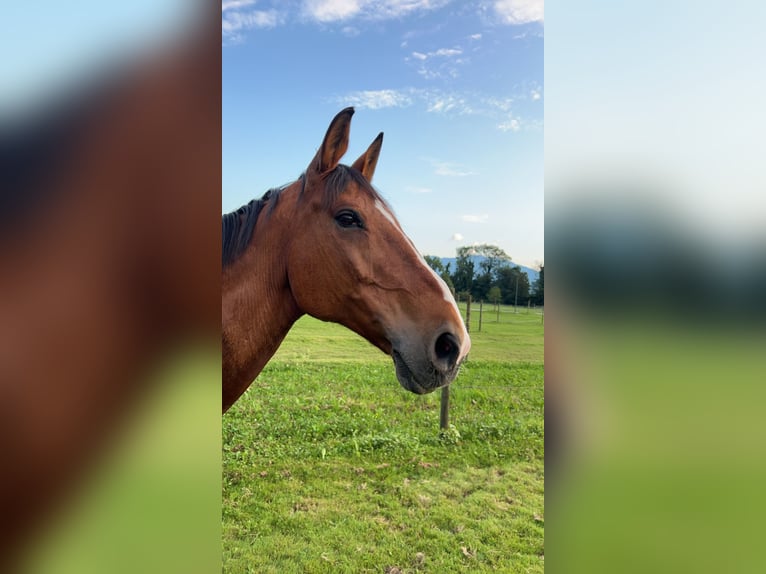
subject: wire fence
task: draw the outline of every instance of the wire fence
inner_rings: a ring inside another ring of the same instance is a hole
[[[493,324],[544,324],[544,307],[533,305],[529,302],[526,306],[517,306],[503,305],[498,303],[472,302],[470,295],[463,301],[458,300],[458,306],[469,333],[481,332],[484,327]],[[507,391],[525,389],[538,389],[543,393],[544,389],[540,384],[479,384],[460,385],[461,390],[502,390]],[[440,400],[440,428],[443,432],[449,429],[450,391],[450,386],[442,388]]]
[[[544,307],[530,304],[526,306],[516,306],[480,301],[463,301],[458,302],[459,309],[466,324],[471,332],[481,332],[484,325],[491,324],[530,323],[544,323]]]

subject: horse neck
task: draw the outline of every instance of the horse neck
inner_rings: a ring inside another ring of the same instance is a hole
[[[227,410],[250,385],[276,351],[294,322],[300,317],[301,313],[291,293],[287,274],[285,242],[268,231],[268,222],[259,222],[250,247],[233,263],[223,270],[222,297],[222,348],[223,410]]]

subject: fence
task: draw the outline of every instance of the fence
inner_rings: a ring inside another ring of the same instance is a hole
[[[470,294],[463,300],[458,299],[458,306],[464,320],[468,332],[482,332],[483,327],[489,327],[493,324],[525,323],[536,322],[544,323],[544,307],[533,306],[531,303],[526,306],[503,305],[494,303],[485,303],[484,301],[472,302]],[[440,429],[446,431],[449,427],[450,386],[446,386],[441,389],[440,416]]]
[[[531,321],[544,322],[544,307],[535,305],[521,306],[498,304],[482,301],[477,302],[462,300],[457,304],[470,332],[482,332],[484,326],[494,324],[507,324]]]

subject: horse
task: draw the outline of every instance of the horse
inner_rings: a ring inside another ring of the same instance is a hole
[[[453,296],[442,279],[428,265],[400,226],[391,208],[371,184],[382,145],[383,133],[379,134],[365,152],[349,166],[339,163],[348,149],[352,106],[335,115],[317,152],[302,175],[293,183],[269,191],[262,197],[222,217],[222,406],[224,414],[252,383],[276,351],[294,322],[305,314],[349,328],[392,357],[398,381],[404,389],[417,394],[426,394],[453,382],[472,344]]]
[[[0,258],[0,450],[4,459],[0,476],[0,572],[12,569],[73,488],[81,486],[84,470],[89,469],[146,388],[146,381],[166,357],[191,337],[206,337],[217,348],[220,324],[220,267],[217,220],[219,214],[221,165],[220,21],[214,5],[209,18],[161,49],[106,70],[28,117],[0,118]]]

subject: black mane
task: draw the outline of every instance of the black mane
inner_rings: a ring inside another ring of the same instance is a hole
[[[222,215],[222,263],[224,267],[232,263],[246,248],[250,242],[260,213],[265,205],[273,198],[274,204],[278,199],[279,193],[282,188],[276,188],[268,191],[259,199],[255,199],[235,211]]]
[[[66,166],[90,125],[95,125],[109,110],[123,84],[111,75],[90,83],[36,107],[34,111],[21,112],[17,115],[3,112],[0,116],[0,227],[12,220],[17,220],[24,214],[40,205],[61,171]]]

